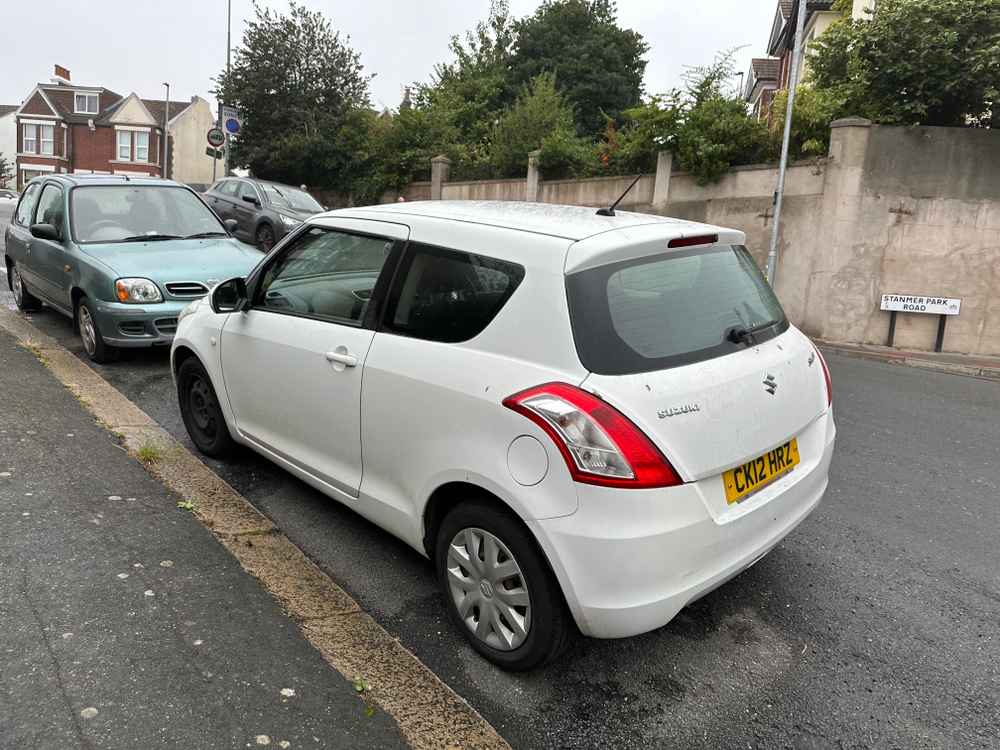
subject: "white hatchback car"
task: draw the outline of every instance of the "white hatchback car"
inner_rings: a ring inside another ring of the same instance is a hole
[[[817,348],[789,322],[736,231],[638,213],[596,214],[594,209],[535,204],[436,201],[339,210],[315,216],[275,248],[247,279],[231,279],[183,312],[171,352],[181,411],[192,440],[206,455],[220,455],[236,442],[248,446],[434,559],[449,615],[477,651],[506,669],[527,670],[555,656],[574,624],[586,635],[604,638],[631,636],[665,625],[686,605],[758,561],[817,506],[827,486],[835,433],[829,372]]]

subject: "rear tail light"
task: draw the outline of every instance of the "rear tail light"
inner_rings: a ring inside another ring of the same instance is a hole
[[[817,354],[823,370],[827,393],[828,406],[832,405],[832,381],[828,366],[824,357],[818,348],[814,344],[814,348]]]
[[[616,488],[652,488],[681,485],[682,481],[670,463],[638,427],[613,407],[591,394],[565,383],[550,383],[525,390],[504,399],[503,405],[531,419],[550,436],[560,451],[574,480],[583,483]]]

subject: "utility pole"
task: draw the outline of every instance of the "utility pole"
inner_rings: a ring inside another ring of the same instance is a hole
[[[166,93],[164,119],[162,136],[163,140],[163,158],[161,172],[161,176],[164,180],[168,178],[167,170],[168,150],[168,142],[169,138],[168,134],[169,112],[170,101],[169,96],[170,87],[169,83],[165,82],[163,84],[166,88]]]
[[[777,191],[774,200],[774,221],[770,246],[767,258],[766,273],[767,280],[773,288],[775,282],[778,242],[786,176],[793,110],[800,65],[802,41],[806,11],[806,0],[798,0],[796,4],[796,30],[791,69],[789,75],[788,94]]]
[[[227,65],[226,69],[228,82],[231,68],[230,62],[231,50],[231,10],[232,0],[227,0],[227,52],[226,59]],[[228,132],[224,130],[226,139],[224,155],[224,164],[225,166],[224,175],[228,176],[230,173],[230,136]],[[221,109],[220,107],[220,125],[221,123]]]

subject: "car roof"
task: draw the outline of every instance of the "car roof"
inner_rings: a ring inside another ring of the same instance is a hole
[[[416,216],[486,225],[558,237],[575,241],[611,231],[646,225],[660,225],[663,230],[674,230],[679,234],[686,234],[696,230],[717,229],[708,225],[656,215],[617,210],[614,216],[599,216],[595,207],[587,207],[517,201],[462,201],[438,200],[434,201],[405,202],[339,210],[326,213],[320,216],[359,215],[375,213],[397,217]]]
[[[53,179],[71,186],[92,185],[113,185],[186,187],[176,181],[157,177],[150,177],[126,175],[111,175],[50,173],[32,179],[31,182],[40,182],[46,179]]]

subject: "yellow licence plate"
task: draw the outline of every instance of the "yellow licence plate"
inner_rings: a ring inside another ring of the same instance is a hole
[[[740,502],[749,495],[764,487],[791,470],[800,462],[800,458],[796,438],[744,464],[724,473],[723,477],[727,503],[732,504]]]

